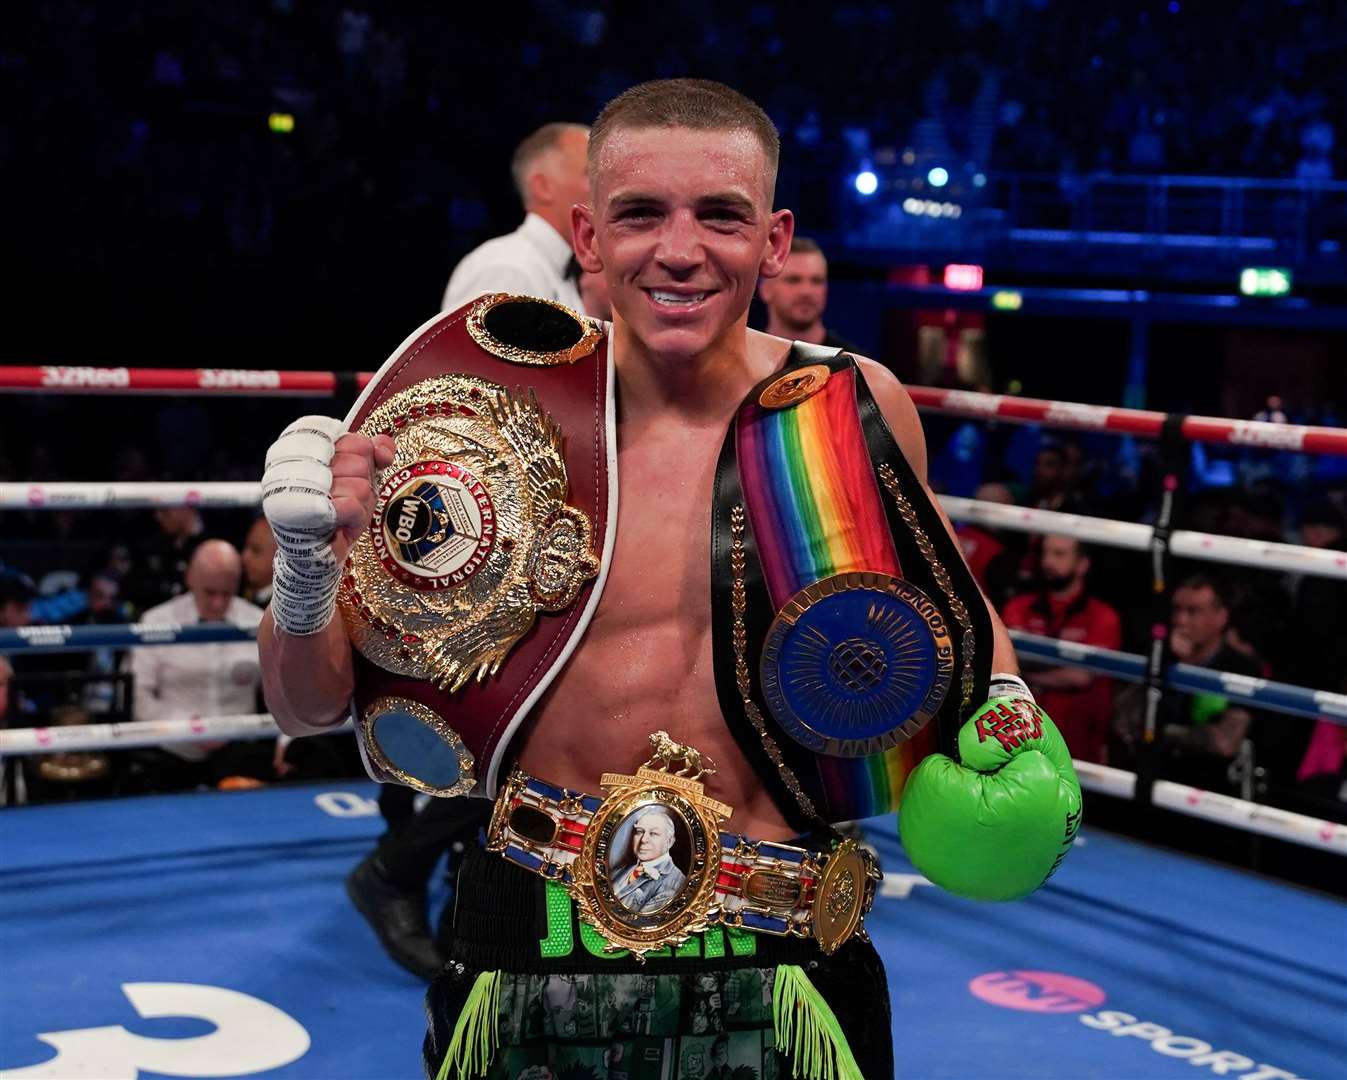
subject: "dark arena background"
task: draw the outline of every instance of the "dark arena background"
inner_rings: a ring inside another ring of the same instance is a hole
[[[591,122],[605,102],[640,80],[689,76],[725,81],[763,105],[783,139],[777,199],[827,259],[826,328],[899,375],[922,413],[931,477],[981,585],[1013,630],[1026,679],[1066,732],[1087,801],[1077,849],[1042,890],[1015,905],[974,904],[934,888],[906,862],[892,817],[861,823],[887,874],[867,925],[888,966],[897,1076],[915,1078],[1347,1077],[1347,155],[1347,5],[1326,0],[955,0],[945,3],[562,3],[371,5],[297,0],[191,3],[39,1],[7,6],[0,43],[0,161],[9,273],[0,349],[0,1077],[395,1077],[419,1076],[424,982],[390,960],[342,887],[384,827],[350,732],[282,745],[256,685],[255,619],[145,614],[188,597],[181,578],[190,552],[208,536],[244,551],[240,595],[264,605],[270,592],[270,536],[256,524],[264,452],[284,426],[304,412],[344,416],[362,385],[408,334],[437,313],[452,267],[470,250],[522,220],[509,162],[520,139],[549,121]],[[701,1078],[698,1061],[631,1074],[598,1057],[555,1076]],[[145,688],[197,648],[214,674],[154,699]],[[438,869],[429,884],[430,926],[452,905],[452,875]],[[749,325],[766,330],[775,311],[757,299]]]

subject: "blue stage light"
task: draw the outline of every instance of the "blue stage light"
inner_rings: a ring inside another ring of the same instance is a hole
[[[930,169],[927,175],[927,180],[932,186],[937,188],[945,186],[949,179],[949,175],[946,169],[938,166]]]
[[[878,189],[878,179],[875,173],[869,170],[864,170],[857,174],[854,181],[857,192],[864,196],[873,195]]]

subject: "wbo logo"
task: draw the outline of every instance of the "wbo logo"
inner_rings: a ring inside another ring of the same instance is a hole
[[[971,979],[968,990],[976,997],[992,1005],[1023,1011],[1045,1013],[1073,1013],[1099,1007],[1106,999],[1106,993],[1095,984],[1076,977],[1054,972],[1016,970],[990,972]]]

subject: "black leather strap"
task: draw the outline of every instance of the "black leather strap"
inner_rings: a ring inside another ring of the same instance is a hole
[[[967,648],[973,648],[974,683],[969,708],[974,708],[986,699],[991,672],[993,641],[991,620],[980,590],[957,544],[949,535],[931,497],[921,485],[891,431],[863,376],[857,367],[856,389],[857,403],[872,465],[887,464],[896,476],[900,491],[905,495],[969,617],[971,632],[963,630],[927,558],[921,553],[915,537],[876,473],[876,482],[880,484],[881,497],[905,576],[939,606],[955,643],[956,675],[936,719],[939,751],[955,757],[958,730],[965,718],[959,674]]]
[[[783,368],[753,389],[747,400],[754,400],[768,384],[795,368],[823,363],[834,373],[853,370],[857,405],[878,488],[904,575],[940,607],[956,647],[956,677],[934,722],[939,750],[953,754],[963,714],[963,697],[959,676],[966,648],[974,646],[974,688],[970,707],[985,699],[991,671],[991,621],[977,585],[923,486],[919,483],[888,426],[854,359],[841,351],[796,342]],[[718,700],[730,731],[772,795],[777,806],[793,827],[804,829],[819,823],[804,811],[747,715],[737,683],[733,631],[732,513],[743,501],[736,453],[737,421],[730,424],[717,464],[712,511],[711,562],[713,661]],[[752,697],[783,761],[820,814],[826,817],[823,787],[815,755],[785,734],[767,711],[761,695],[758,674],[762,648],[775,612],[763,580],[752,528],[745,519],[742,538],[746,557],[743,577],[747,596],[745,650]],[[886,463],[968,614],[972,632],[964,631],[914,534],[882,482],[877,468]]]

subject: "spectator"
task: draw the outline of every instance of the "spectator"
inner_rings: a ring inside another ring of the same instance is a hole
[[[159,534],[138,551],[133,570],[124,587],[126,598],[138,612],[144,612],[177,596],[182,592],[188,565],[196,549],[206,538],[204,523],[199,511],[193,507],[164,507],[153,511]]]
[[[1042,509],[1070,513],[1083,513],[1083,501],[1075,485],[1075,474],[1072,463],[1075,456],[1068,447],[1062,444],[1053,443],[1042,446],[1037,452],[1033,467],[1030,505]]]
[[[1023,543],[998,531],[971,522],[959,522],[956,527],[956,535],[970,569],[981,588],[999,609],[1008,597]],[[1005,484],[992,482],[979,485],[973,497],[979,501],[1014,505],[1014,496]]]
[[[88,654],[87,672],[90,678],[83,692],[82,704],[91,712],[104,713],[117,710],[116,682],[125,677],[118,674],[125,659],[124,651],[105,647],[94,650]],[[86,590],[87,608],[79,622],[86,625],[105,625],[129,622],[128,613],[120,595],[120,582],[108,573],[101,572],[91,576]]]
[[[1087,584],[1091,557],[1073,537],[1049,535],[1043,538],[1040,557],[1040,589],[1010,599],[1002,614],[1008,628],[1117,651],[1121,646],[1121,623],[1116,609],[1089,594]],[[1113,705],[1112,681],[1081,668],[1026,664],[1022,673],[1040,704],[1060,729],[1074,757],[1097,763],[1106,763],[1109,726]]]
[[[823,321],[828,295],[828,270],[826,258],[818,244],[810,238],[797,235],[792,239],[791,250],[782,273],[776,279],[764,279],[759,286],[759,296],[768,309],[766,332],[790,340],[796,340],[855,353],[855,347],[826,328]]]
[[[451,311],[482,294],[497,291],[535,296],[560,302],[579,312],[585,309],[576,281],[579,273],[571,245],[571,208],[588,200],[587,162],[588,128],[580,124],[549,123],[528,136],[515,150],[511,167],[514,184],[526,212],[525,221],[511,234],[493,238],[466,255],[453,271],[443,298],[442,310]]]
[[[0,628],[14,629],[29,625],[31,621],[32,603],[38,592],[29,577],[11,569],[0,572]]]
[[[264,517],[259,517],[252,524],[247,532],[241,554],[243,572],[242,577],[242,595],[244,599],[264,609],[270,601],[272,589],[273,562],[277,544]]]
[[[134,718],[140,721],[254,713],[260,678],[256,646],[249,642],[132,648],[127,666],[134,677]],[[142,624],[191,626],[209,622],[227,622],[246,629],[256,629],[263,610],[237,596],[242,573],[241,557],[225,540],[206,540],[195,549],[185,575],[186,592],[144,613]],[[152,787],[180,788],[214,784],[243,770],[259,778],[270,775],[272,747],[258,748],[254,743],[211,742],[166,744],[158,754],[145,755],[140,763]]]
[[[1248,708],[1232,704],[1223,696],[1211,694],[1189,694],[1167,691],[1161,703],[1158,736],[1165,759],[1165,770],[1170,778],[1209,790],[1230,791],[1235,787],[1229,769],[1250,733],[1255,714]],[[1199,574],[1184,579],[1172,594],[1169,645],[1173,657],[1177,662],[1253,677],[1264,676],[1262,662],[1227,644],[1226,633],[1232,620],[1225,590],[1215,579]],[[1123,734],[1135,739],[1135,730]]]
[[[1297,661],[1290,674],[1302,684],[1319,689],[1331,689],[1339,683],[1341,670],[1334,662],[1347,638],[1347,584],[1343,580],[1304,574],[1292,585],[1293,607],[1292,625],[1297,628]],[[1323,550],[1347,551],[1347,516],[1331,498],[1322,497],[1313,501],[1301,514],[1301,544]]]

